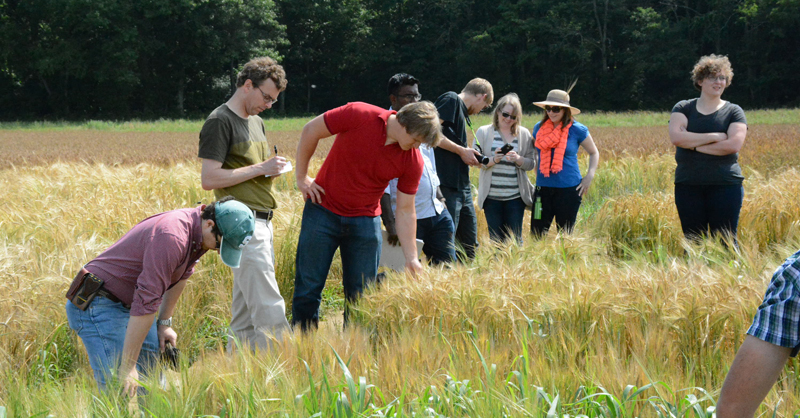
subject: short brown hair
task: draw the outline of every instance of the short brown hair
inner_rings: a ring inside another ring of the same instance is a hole
[[[713,54],[701,57],[695,65],[691,73],[691,78],[696,89],[701,90],[699,83],[703,81],[706,78],[713,75],[722,75],[726,77],[726,87],[731,86],[733,75],[734,75],[730,61],[727,56]]]
[[[441,139],[441,126],[438,111],[431,101],[422,101],[415,103],[411,103],[405,106],[397,113],[396,118],[399,123],[406,131],[410,135],[421,138],[422,142],[434,147],[438,146]]]
[[[259,57],[251,60],[245,65],[239,73],[237,79],[237,88],[243,86],[249,78],[256,88],[260,86],[268,79],[271,79],[280,91],[285,90],[287,83],[286,75],[282,66],[278,64],[275,60],[269,57]]]
[[[520,99],[516,93],[510,93],[500,98],[493,114],[493,126],[496,131],[499,131],[499,120],[500,114],[507,105],[512,105],[514,109],[512,115],[516,117],[511,126],[511,133],[516,136],[518,132],[518,128],[521,122],[522,110]]]
[[[492,85],[487,80],[480,78],[474,78],[466,85],[462,91],[462,93],[466,93],[474,95],[478,95],[485,94],[487,95],[485,100],[488,105],[492,105],[494,97]]]

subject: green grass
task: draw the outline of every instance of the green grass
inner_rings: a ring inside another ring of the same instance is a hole
[[[204,120],[189,120],[183,119],[171,120],[161,119],[153,121],[132,120],[128,121],[104,121],[92,120],[80,122],[55,121],[23,122],[0,122],[0,130],[45,131],[90,130],[121,132],[199,132],[203,124]],[[616,113],[612,112],[584,112],[577,119],[589,127],[624,127],[667,126],[669,119],[669,112],[628,111]],[[800,108],[795,109],[746,110],[746,115],[750,124],[800,124]],[[262,114],[267,131],[298,131],[314,117],[272,117],[268,111]],[[491,123],[491,114],[482,113],[472,118],[474,128]],[[531,128],[541,117],[541,113],[527,113],[523,118],[522,125]]]

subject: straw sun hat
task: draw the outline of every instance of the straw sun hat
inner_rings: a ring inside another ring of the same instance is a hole
[[[579,109],[570,105],[570,96],[566,91],[555,89],[549,92],[545,101],[537,102],[532,103],[541,108],[545,108],[545,106],[555,106],[566,107],[570,108],[573,115],[576,115],[580,113]]]

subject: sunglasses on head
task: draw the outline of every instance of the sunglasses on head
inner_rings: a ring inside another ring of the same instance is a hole
[[[559,106],[545,106],[546,113],[547,112],[559,113],[563,108]]]
[[[506,112],[501,112],[501,115],[506,118],[508,118],[515,121],[517,120],[517,117]]]

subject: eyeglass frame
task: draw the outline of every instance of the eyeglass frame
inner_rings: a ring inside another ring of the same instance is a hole
[[[705,77],[705,79],[713,82],[714,81],[723,81],[727,82],[727,76],[723,75],[720,74],[715,76],[710,74],[709,75]]]
[[[272,99],[271,95],[267,94],[260,89],[260,86],[255,86],[256,89],[258,89],[262,96],[262,98],[268,106],[271,105],[275,104],[278,100],[277,98]]]
[[[397,98],[400,98],[408,100],[413,99],[417,101],[421,100],[423,96],[419,93],[415,94],[411,94],[395,95]]]

